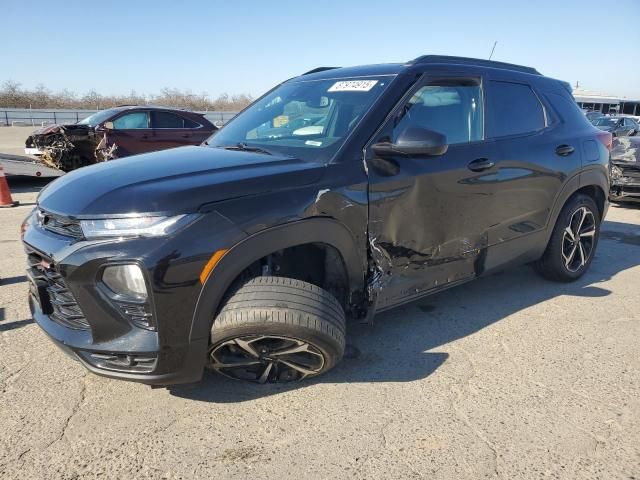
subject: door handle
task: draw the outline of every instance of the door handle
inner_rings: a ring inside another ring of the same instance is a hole
[[[563,144],[563,145],[558,146],[555,151],[557,155],[562,156],[567,156],[573,153],[575,149],[570,145]]]
[[[486,158],[480,158],[470,162],[468,165],[468,168],[473,171],[478,172],[490,169],[495,165],[495,163]]]

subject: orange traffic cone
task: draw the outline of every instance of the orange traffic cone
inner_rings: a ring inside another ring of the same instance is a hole
[[[20,203],[17,201],[13,201],[8,184],[5,176],[3,167],[0,165],[0,208],[5,207],[13,207],[18,205]]]

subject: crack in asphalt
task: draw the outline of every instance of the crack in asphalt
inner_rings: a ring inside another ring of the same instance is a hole
[[[457,405],[461,403],[467,396],[464,385],[462,385],[456,393],[456,400],[452,404],[453,410],[456,415],[479,440],[491,451],[493,460],[493,470],[496,478],[502,478],[499,466],[499,458],[498,451],[495,445],[486,438],[479,428],[477,428],[461,410]],[[469,389],[471,379],[476,376],[476,368],[470,354],[464,349],[462,347],[456,346],[454,349],[462,353],[471,367],[471,373],[464,380],[467,389]]]
[[[74,406],[71,411],[71,412],[63,422],[61,431],[59,435],[51,442],[45,446],[42,450],[44,451],[48,449],[55,444],[60,441],[65,437],[66,433],[71,421],[75,415],[79,412],[84,403],[86,399],[86,382],[88,373],[82,375],[82,380],[80,393],[78,402]]]

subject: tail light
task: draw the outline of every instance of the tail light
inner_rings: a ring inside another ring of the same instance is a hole
[[[610,151],[612,150],[612,139],[613,137],[611,133],[604,131],[600,130],[595,134],[598,140]]]

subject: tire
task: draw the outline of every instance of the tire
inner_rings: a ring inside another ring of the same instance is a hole
[[[300,380],[322,374],[334,367],[342,358],[345,347],[346,322],[344,311],[335,297],[323,289],[309,283],[288,278],[264,276],[251,279],[241,285],[228,299],[214,321],[211,331],[211,347],[209,351],[208,368],[231,378],[262,383],[276,383]]]
[[[579,194],[570,198],[561,211],[544,254],[535,264],[537,271],[546,278],[554,281],[565,282],[572,282],[581,277],[588,269],[594,257],[599,237],[601,220],[596,203],[590,196]],[[581,234],[576,242],[576,232],[579,227]],[[583,213],[585,217],[581,225],[580,220]]]

